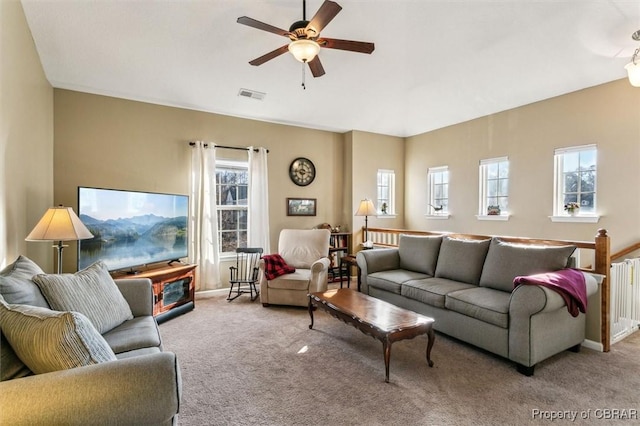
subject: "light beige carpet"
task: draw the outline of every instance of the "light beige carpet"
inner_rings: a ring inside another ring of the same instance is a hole
[[[582,348],[580,353],[565,352],[539,364],[532,378],[517,373],[513,363],[438,333],[432,355],[436,366],[429,368],[425,360],[426,336],[399,342],[392,346],[389,384],[384,382],[384,364],[381,343],[323,312],[316,312],[314,329],[309,331],[309,316],[306,309],[287,307],[262,307],[258,300],[252,303],[246,295],[228,303],[223,296],[197,301],[195,310],[160,325],[165,349],[177,353],[183,377],[183,395],[179,418],[181,425],[393,425],[600,424],[640,424],[640,332],[615,345],[608,354]],[[551,416],[574,416],[577,420],[550,420]],[[617,420],[605,419],[614,415],[634,418]]]

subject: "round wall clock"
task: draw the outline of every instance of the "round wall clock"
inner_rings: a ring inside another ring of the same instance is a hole
[[[312,161],[308,159],[303,157],[299,157],[294,160],[291,164],[289,170],[289,175],[291,179],[296,185],[301,186],[306,186],[312,183],[315,178],[316,172],[315,167]]]

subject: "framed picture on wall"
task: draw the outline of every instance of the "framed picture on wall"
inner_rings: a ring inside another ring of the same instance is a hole
[[[287,198],[287,216],[316,216],[316,202],[317,202],[315,198]]]

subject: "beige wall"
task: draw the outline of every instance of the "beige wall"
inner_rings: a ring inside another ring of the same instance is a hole
[[[224,145],[246,147],[250,145],[263,146],[269,149],[269,169],[270,225],[272,250],[276,250],[279,231],[284,228],[310,228],[322,222],[338,224],[343,222],[344,162],[343,153],[344,135],[336,133],[268,123],[83,93],[56,89],[54,93],[56,150],[55,155],[55,200],[77,208],[77,186],[86,186],[188,194],[190,159],[191,151],[188,145],[189,140],[204,140]],[[307,187],[298,187],[289,179],[288,168],[293,159],[300,156],[307,157],[314,162],[317,172],[315,181]],[[317,198],[317,217],[290,217],[286,215],[286,197]],[[75,268],[75,244],[68,251],[74,255],[65,256],[65,268]],[[218,158],[238,156],[238,151],[219,149],[216,154]],[[221,269],[225,272],[227,268],[224,264]]]
[[[495,235],[508,235],[592,241],[599,228],[606,228],[611,238],[612,251],[616,251],[640,240],[640,117],[640,89],[634,88],[624,79],[409,138],[406,142],[405,170],[406,208],[405,222],[408,229],[451,231]],[[576,223],[554,223],[548,218],[552,214],[554,148],[591,144],[598,144],[597,209],[602,218],[598,224]],[[479,160],[507,155],[510,162],[509,199],[510,221],[478,221],[475,216],[478,210]],[[426,220],[427,168],[449,165],[450,179],[450,220]],[[587,338],[598,341],[600,303],[597,298],[590,302]]]
[[[20,2],[2,0],[0,4],[0,104],[0,212],[0,268],[11,262],[20,254],[25,254],[36,262],[47,272],[53,272],[53,250],[48,242],[25,242],[24,239],[47,209],[53,205],[53,90],[45,78]]]
[[[395,228],[400,229],[404,227],[404,217],[406,205],[404,196],[405,192],[404,186],[405,178],[404,164],[405,158],[405,143],[403,138],[382,135],[358,131],[352,131],[351,136],[352,178],[351,215],[355,213],[362,199],[367,198],[371,199],[377,209],[377,170],[382,169],[394,170],[396,181],[396,217],[388,216],[368,217],[368,223],[369,227]],[[364,217],[352,217],[353,227],[357,232],[354,236],[354,241],[357,245],[363,241],[363,234],[361,230],[365,223]]]
[[[614,251],[640,239],[640,170],[637,166],[640,162],[640,90],[629,85],[626,79],[583,90],[410,138],[406,142],[406,224],[409,229],[444,230],[474,233],[569,239],[592,240],[598,228],[606,228],[611,236]],[[597,209],[602,218],[598,224],[568,223],[554,223],[548,218],[552,214],[553,196],[553,166],[554,148],[591,144],[598,144]],[[505,222],[478,221],[475,216],[478,210],[479,160],[507,155],[510,162],[509,200],[511,219]],[[451,220],[426,220],[426,177],[428,167],[449,165],[450,177],[450,202]]]

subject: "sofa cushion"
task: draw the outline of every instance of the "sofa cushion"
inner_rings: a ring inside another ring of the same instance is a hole
[[[116,355],[120,358],[119,354],[144,348],[161,348],[161,339],[155,319],[151,316],[140,316],[126,321],[103,335],[103,337]]]
[[[536,246],[503,242],[498,238],[493,238],[484,265],[480,281],[480,286],[510,292],[514,289],[513,281],[516,276],[523,276],[556,271],[566,267],[575,248],[573,245],[559,246]]]
[[[329,242],[331,235],[330,231],[326,229],[283,229],[280,233],[278,246],[279,250],[279,254],[283,257],[287,264],[295,268],[310,269],[312,264],[318,260],[328,255]],[[299,243],[304,240],[304,244]]]
[[[498,326],[505,329],[509,327],[509,317],[510,293],[498,290],[482,287],[476,287],[468,289],[453,292],[446,294],[445,308],[479,320]]]
[[[404,269],[412,271],[419,272],[434,276],[439,252],[442,241],[442,236],[427,237],[423,236],[416,236],[401,234],[399,238],[400,269]]]
[[[367,276],[367,282],[368,286],[388,291],[393,293],[400,294],[402,284],[408,281],[429,278],[429,276],[425,274],[417,272],[400,269],[393,270],[383,271],[372,273]]]
[[[479,283],[484,262],[491,240],[468,240],[456,239],[446,236],[444,236],[441,246],[436,269],[435,277],[447,278],[453,280],[476,285]]]
[[[32,279],[37,284],[52,308],[61,311],[75,311],[87,316],[99,332],[103,334],[126,321],[133,318],[130,308],[128,304],[111,277],[105,264],[101,262],[96,262],[85,269],[74,274],[45,274],[37,275]]]
[[[475,285],[460,282],[442,278],[429,278],[425,279],[408,281],[403,284],[401,290],[401,295],[405,297],[419,301],[426,304],[440,308],[445,308],[445,295],[451,292],[469,288],[475,288]]]
[[[117,360],[116,356],[107,343],[98,332],[87,317],[77,312],[65,312],[53,311],[46,308],[0,302],[0,326],[5,334],[8,341],[19,357],[34,373],[39,374]]]
[[[298,269],[294,272],[280,276],[268,281],[266,285],[270,288],[292,290],[308,290],[310,284],[311,272],[309,269]]]
[[[21,255],[14,262],[3,269],[0,273],[0,294],[7,303],[12,304],[22,304],[49,308],[49,307],[39,288],[32,280],[35,275],[44,273],[44,271],[35,263],[26,257]]]

